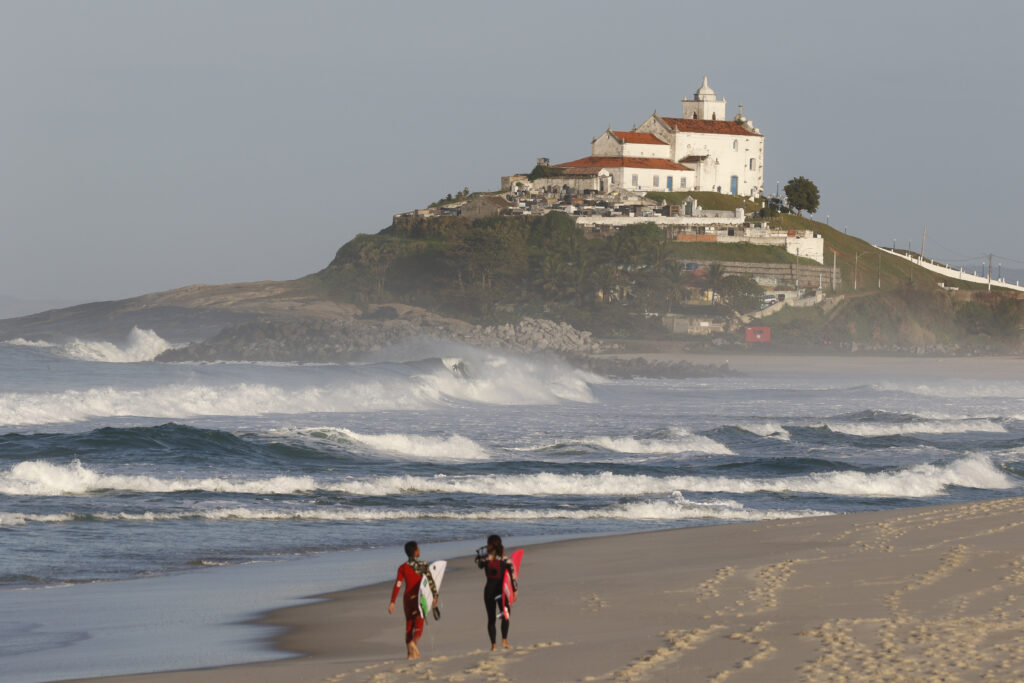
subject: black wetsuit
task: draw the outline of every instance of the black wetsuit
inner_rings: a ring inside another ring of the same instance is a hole
[[[480,568],[484,569],[487,579],[484,589],[484,601],[487,614],[487,630],[492,645],[496,644],[496,617],[501,611],[502,621],[501,631],[503,640],[507,640],[509,628],[509,620],[505,618],[504,613],[501,609],[502,591],[503,580],[505,571],[512,571],[512,565],[509,559],[503,556],[497,559],[477,558],[477,563]],[[513,579],[513,586],[516,587]]]

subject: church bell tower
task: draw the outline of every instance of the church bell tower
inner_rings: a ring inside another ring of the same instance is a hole
[[[702,86],[695,92],[693,100],[683,98],[683,118],[688,119],[709,120],[726,121],[726,99],[718,99],[713,89],[709,86],[707,76],[704,76]]]

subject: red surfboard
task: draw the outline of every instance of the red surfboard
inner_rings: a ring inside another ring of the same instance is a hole
[[[506,571],[503,578],[502,591],[502,610],[505,621],[510,618],[510,614],[509,609],[516,599],[516,594],[513,589],[513,580],[518,580],[518,576],[524,550],[520,549],[513,552],[510,558],[513,568],[512,572]]]

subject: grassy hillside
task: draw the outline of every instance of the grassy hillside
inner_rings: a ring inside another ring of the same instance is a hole
[[[569,215],[553,212],[543,216],[506,216],[472,220],[459,217],[401,219],[376,235],[360,235],[340,248],[329,267],[303,281],[310,290],[339,304],[403,303],[479,323],[508,322],[526,315],[558,319],[607,337],[669,337],[659,321],[661,315],[693,310],[705,290],[714,289],[726,297],[727,306],[745,312],[757,307],[759,289],[749,280],[745,285],[705,270],[691,271],[684,266],[689,261],[791,262],[795,257],[781,249],[739,244],[681,243],[667,241],[663,231],[650,223],[626,227],[607,239],[587,239]],[[773,327],[776,345],[823,347],[833,345],[899,348],[905,347],[1011,349],[1017,343],[1022,316],[1021,303],[1011,295],[979,293],[974,300],[970,291],[946,292],[937,286],[942,278],[856,238],[805,217],[785,214],[770,219],[773,224],[786,229],[810,229],[824,236],[827,266],[834,265],[842,274],[842,285],[829,295],[843,295],[843,301],[827,312],[821,309],[788,309],[764,321]],[[732,315],[730,310],[705,309],[705,315]],[[725,204],[744,199],[715,194]]]

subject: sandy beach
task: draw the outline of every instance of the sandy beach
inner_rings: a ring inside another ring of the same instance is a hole
[[[199,681],[532,681],[815,681],[896,680],[927,681],[1022,680],[1024,667],[1024,498],[772,522],[758,522],[575,540],[527,547],[522,571],[520,599],[512,615],[511,649],[491,653],[485,630],[481,575],[468,557],[451,560],[444,584],[442,620],[429,622],[421,642],[422,660],[405,661],[401,616],[385,614],[390,582],[328,595],[320,602],[270,613],[262,621],[284,627],[276,646],[303,654],[290,660],[206,670],[127,676],[108,680],[180,683]]]

